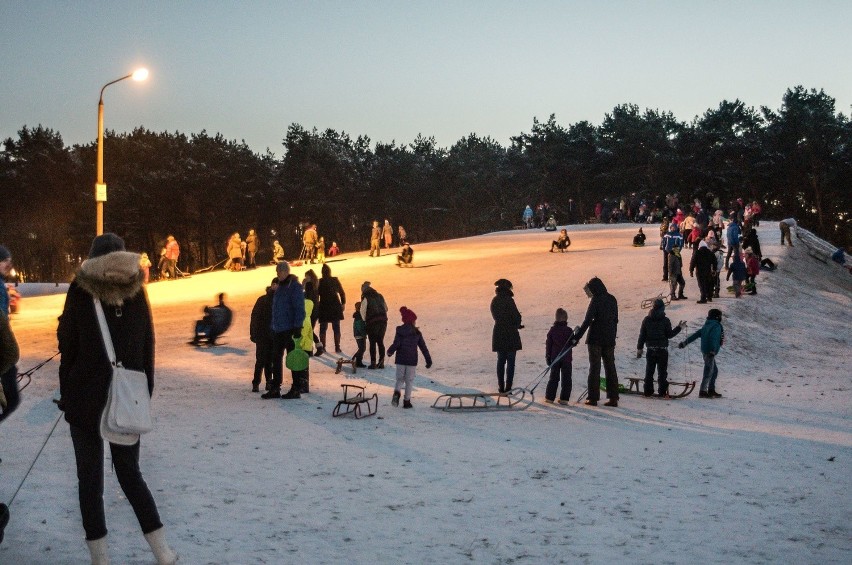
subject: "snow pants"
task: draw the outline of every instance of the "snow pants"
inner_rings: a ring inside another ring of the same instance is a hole
[[[271,335],[267,338],[261,338],[256,344],[256,359],[252,384],[255,386],[259,386],[262,374],[268,386],[272,379],[272,339]]]
[[[606,386],[607,398],[617,401],[619,398],[617,374],[614,359],[614,346],[603,346],[588,344],[589,360],[588,389],[588,400],[596,402],[600,399],[600,380],[601,362],[603,362],[606,378]]]
[[[404,400],[410,401],[413,384],[416,372],[416,366],[397,364],[396,369],[396,376],[395,391],[402,391],[404,385]]]
[[[103,498],[104,482],[104,442],[98,431],[92,431],[71,425],[70,430],[77,465],[78,491],[83,525],[87,540],[97,540],[107,535]],[[109,444],[116,478],[133,509],[143,533],[148,534],[162,527],[156,504],[139,468],[140,442],[130,446]]]
[[[663,396],[668,393],[667,369],[669,356],[667,348],[648,347],[646,357],[646,368],[644,382],[644,396],[652,396],[654,392],[654,382],[653,380],[655,369],[658,374],[658,395]]]
[[[710,390],[715,391],[715,384],[718,373],[718,370],[715,359],[715,353],[703,353],[704,363],[703,377],[700,389],[701,392],[707,392]]]
[[[561,381],[561,387],[560,400],[569,401],[572,388],[572,363],[563,359],[558,363],[551,367],[550,377],[546,389],[546,399],[553,401],[556,397],[556,393]]]

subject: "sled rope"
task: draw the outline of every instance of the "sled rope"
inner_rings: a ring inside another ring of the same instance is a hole
[[[574,346],[570,344],[571,340],[565,343],[565,344],[560,352],[557,356],[539,375],[527,388],[532,394],[540,383],[541,383],[545,376],[549,374],[551,370]]]
[[[25,389],[31,382],[33,373],[38,370],[49,362],[59,354],[58,350],[57,352],[52,355],[52,356],[26,371],[18,374],[16,379],[19,384],[19,391]],[[26,379],[25,383],[21,385],[24,379]]]
[[[50,432],[44,441],[36,456],[18,486],[9,502],[8,506],[12,505],[16,497],[35,465],[43,451],[47,443],[54,432],[64,412],[60,411],[52,427]]]

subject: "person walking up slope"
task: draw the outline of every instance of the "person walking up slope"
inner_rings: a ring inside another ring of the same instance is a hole
[[[403,324],[397,327],[394,341],[387,351],[387,356],[392,356],[398,352],[396,359],[396,381],[392,401],[392,406],[398,406],[402,388],[404,385],[403,408],[413,408],[410,400],[418,359],[418,347],[423,354],[427,369],[432,366],[432,359],[421,333],[415,324],[417,317],[415,313],[403,305],[400,309]]]
[[[703,377],[699,394],[699,398],[720,398],[723,396],[715,391],[715,385],[718,374],[718,369],[715,358],[724,342],[724,330],[721,323],[722,317],[721,311],[716,308],[709,310],[704,326],[678,345],[681,349],[701,337],[701,350],[704,360],[704,366]]]

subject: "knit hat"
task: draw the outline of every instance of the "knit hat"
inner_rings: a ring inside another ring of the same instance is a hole
[[[125,250],[125,245],[124,240],[114,233],[105,233],[94,238],[89,251],[88,258],[93,258],[105,255],[112,252]]]
[[[709,310],[707,318],[712,319],[717,321],[721,321],[722,319],[722,314],[721,310],[717,309],[713,309]]]
[[[411,310],[404,306],[403,305],[400,309],[403,324],[414,324],[417,318],[416,314]]]
[[[663,310],[665,309],[665,305],[664,301],[660,298],[658,298],[654,300],[653,305],[653,310]]]
[[[364,281],[361,286],[361,289],[362,293],[368,288],[372,285],[371,284],[370,281]]]
[[[0,262],[4,261],[11,258],[11,254],[9,250],[4,246],[0,245]]]
[[[274,277],[271,281],[270,285],[271,284],[277,284],[279,283],[279,279],[276,277]]]
[[[501,278],[494,283],[498,288],[505,288],[510,289],[512,288],[512,284],[509,280]]]

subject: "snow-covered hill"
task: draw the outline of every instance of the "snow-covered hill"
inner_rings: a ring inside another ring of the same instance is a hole
[[[429,371],[419,366],[412,411],[390,406],[395,367],[336,376],[329,355],[311,361],[311,394],[298,401],[263,400],[249,390],[255,351],[248,338],[249,312],[273,275],[272,266],[241,273],[219,272],[149,286],[157,333],[156,430],[142,438],[142,465],[173,543],[186,563],[568,563],[843,563],[852,562],[852,425],[852,353],[848,318],[852,297],[848,274],[809,257],[802,247],[781,248],[776,222],[765,222],[759,230],[764,254],[779,263],[778,271],[759,275],[759,295],[736,299],[726,295],[711,305],[723,309],[727,340],[719,357],[721,399],[652,400],[624,395],[618,408],[542,405],[543,386],[536,389],[536,404],[524,412],[446,414],[429,406],[440,392],[496,389],[489,306],[497,278],[510,278],[524,322],[515,385],[529,385],[544,369],[544,340],[558,306],[567,309],[571,326],[582,321],[588,301],[581,287],[593,276],[599,276],[619,301],[620,319],[616,361],[620,379],[643,374],[645,360],[634,358],[644,299],[665,291],[654,228],[645,249],[630,246],[636,226],[569,226],[572,245],[566,254],[548,254],[552,233],[515,231],[415,246],[416,269],[398,269],[393,255],[369,259],[366,252],[346,255],[330,265],[348,293],[343,349],[354,353],[350,314],[365,279],[384,295],[390,307],[389,344],[401,305],[414,310],[436,363]],[[0,426],[0,500],[9,501],[44,443],[44,448],[12,505],[12,519],[0,550],[0,563],[52,564],[85,562],[87,555],[77,504],[75,469],[68,427],[62,420],[51,434],[58,413],[51,400],[58,386],[55,360],[36,373],[18,412]],[[18,368],[27,369],[55,352],[55,326],[64,296],[27,297],[13,323],[24,356]],[[110,471],[105,495],[113,563],[152,563],[132,513]],[[186,346],[194,321],[219,292],[226,292],[236,318],[223,346],[204,350]],[[365,384],[380,397],[378,416],[361,420],[330,417],[343,382]],[[690,332],[700,327],[710,305],[698,305],[695,280],[687,278],[687,300],[668,307],[669,318],[688,321]],[[701,357],[697,345],[671,352],[671,379],[701,380]],[[583,345],[574,351],[574,399],[586,387],[587,355]]]

